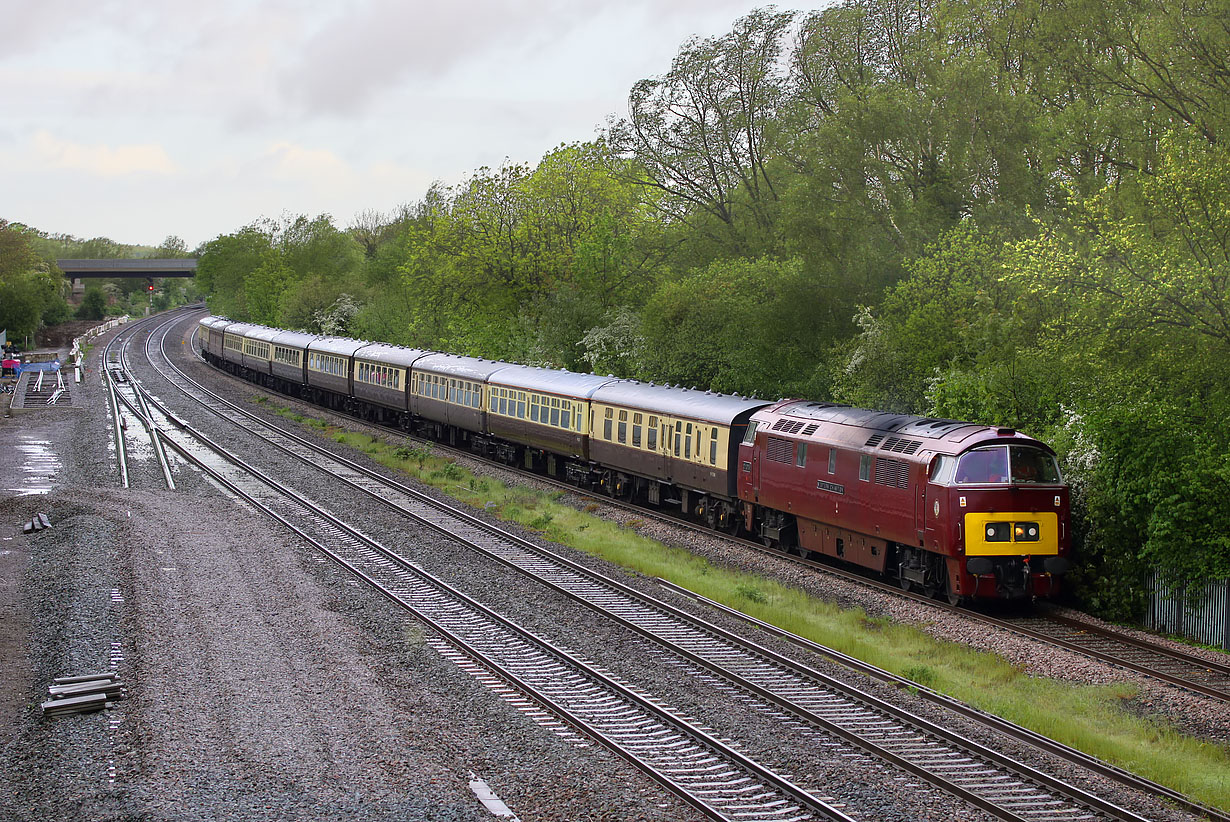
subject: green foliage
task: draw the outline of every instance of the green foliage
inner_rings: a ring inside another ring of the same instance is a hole
[[[81,303],[77,310],[76,314],[79,319],[100,320],[105,316],[106,302],[106,297],[101,286],[92,284],[87,287]]]
[[[728,392],[756,393],[772,397],[796,394],[810,375],[809,370],[824,353],[825,329],[817,326],[814,295],[800,261],[736,260],[712,263],[708,268],[663,284],[644,307],[642,331],[644,342],[642,375],[649,379]]]
[[[9,339],[18,342],[33,335],[44,324],[57,322],[67,317],[68,310],[64,298],[65,283],[57,269],[41,258],[34,248],[37,235],[24,227],[0,219],[0,330],[6,330]]]

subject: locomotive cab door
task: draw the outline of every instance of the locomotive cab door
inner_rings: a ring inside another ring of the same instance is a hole
[[[925,469],[918,472],[919,474],[915,496],[915,529],[917,542],[920,547],[925,546],[927,495],[927,479]]]

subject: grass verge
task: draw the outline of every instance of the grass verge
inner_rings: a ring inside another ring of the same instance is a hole
[[[1149,713],[1134,684],[1081,685],[1030,675],[997,655],[937,639],[915,628],[868,616],[862,610],[845,610],[769,579],[713,565],[706,559],[638,535],[633,524],[624,527],[558,502],[560,492],[546,493],[474,475],[426,446],[390,444],[379,438],[345,431],[320,420],[283,409],[277,413],[318,430],[335,442],[358,449],[385,466],[407,473],[465,503],[542,534],[546,538],[605,559],[633,573],[660,577],[792,632],[923,684],[1223,810],[1230,810],[1230,747],[1202,741],[1179,732],[1162,716]]]

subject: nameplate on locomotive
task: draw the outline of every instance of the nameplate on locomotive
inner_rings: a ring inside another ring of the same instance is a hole
[[[826,490],[838,494],[844,495],[844,486],[839,484],[832,483],[821,480],[817,480],[817,489]]]

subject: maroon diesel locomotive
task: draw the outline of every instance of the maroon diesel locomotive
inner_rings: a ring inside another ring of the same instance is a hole
[[[944,595],[953,603],[966,598],[1016,598],[1055,595],[1059,578],[1069,567],[1070,522],[1068,488],[1062,482],[1052,449],[1012,429],[870,411],[825,403],[787,400],[758,409],[752,416],[740,447],[738,491],[746,529],[771,545],[799,553],[812,552],[850,562],[899,579],[903,588]]]

